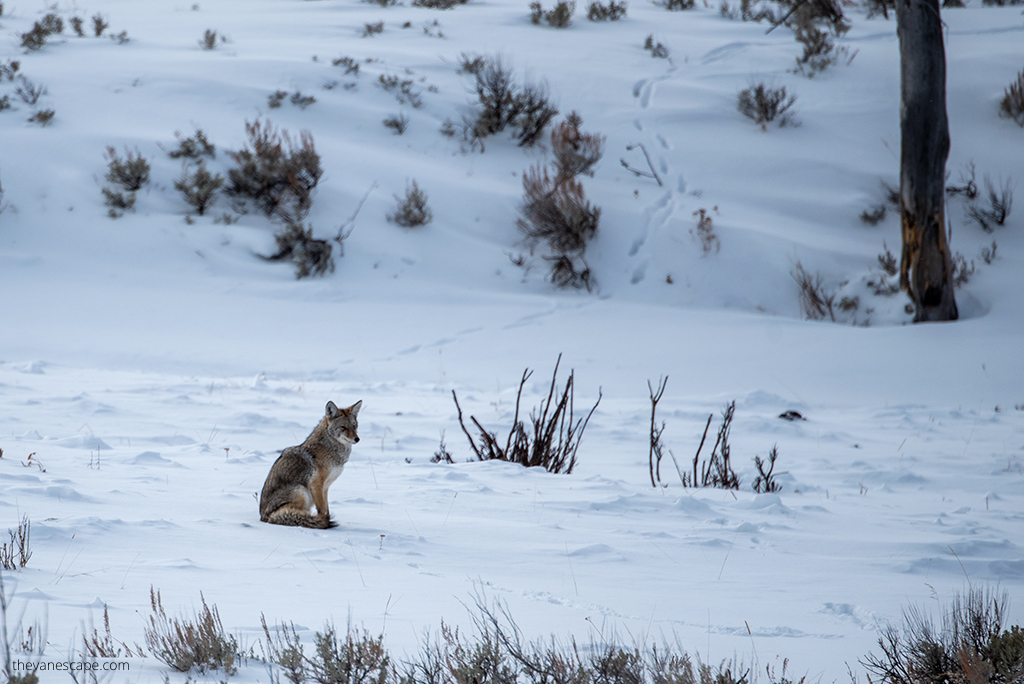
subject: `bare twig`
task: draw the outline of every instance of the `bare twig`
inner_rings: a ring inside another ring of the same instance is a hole
[[[373,190],[377,188],[378,185],[375,180],[359,202],[351,216],[339,227],[338,232],[334,239],[339,245],[339,256],[344,256],[344,240],[348,238],[354,229],[354,222],[363,205]]]
[[[645,147],[642,143],[627,145],[627,150],[631,151],[639,147],[642,151],[650,168],[650,172],[646,172],[632,167],[627,163],[625,159],[619,159],[622,166],[635,175],[641,177],[646,177],[655,179],[659,186],[663,186],[662,181],[655,170],[649,155]]]
[[[665,428],[664,421],[659,428],[656,423],[656,412],[657,406],[666,388],[668,376],[659,379],[657,390],[653,388],[650,381],[648,382],[651,404],[649,467],[652,487],[656,487],[661,480],[660,475],[660,463],[663,458],[661,436]]]

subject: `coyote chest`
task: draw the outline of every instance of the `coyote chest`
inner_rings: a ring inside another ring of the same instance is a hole
[[[260,499],[260,519],[264,522],[322,529],[337,526],[331,519],[327,497],[329,487],[340,475],[351,454],[352,445],[359,441],[357,417],[362,401],[342,410],[332,402],[328,402],[323,419],[302,444],[284,449],[271,468],[263,487]],[[317,515],[311,514],[315,506]]]

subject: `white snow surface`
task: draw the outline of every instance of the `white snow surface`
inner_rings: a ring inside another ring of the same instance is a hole
[[[474,599],[505,604],[527,637],[676,644],[712,665],[733,656],[759,671],[788,657],[791,671],[821,682],[845,681],[875,644],[879,628],[913,604],[934,611],[972,585],[1009,591],[1011,624],[1024,621],[1024,227],[1018,211],[991,236],[966,219],[962,199],[949,202],[952,247],[977,269],[958,295],[960,322],[911,326],[904,295],[876,297],[868,287],[885,247],[900,252],[898,216],[868,227],[858,214],[883,200],[881,181],[896,184],[898,167],[898,46],[894,22],[848,6],[852,29],[838,41],[851,59],[810,78],[791,72],[800,49],[789,30],[723,18],[714,2],[680,13],[635,0],[621,22],[590,23],[581,4],[568,30],[531,25],[526,0],[475,0],[449,11],[342,0],[94,0],[57,6],[64,19],[101,13],[130,42],[55,34],[41,51],[23,55],[19,36],[51,9],[51,0],[8,0],[0,20],[0,63],[20,59],[22,74],[48,90],[33,108],[15,95],[16,82],[0,82],[13,107],[0,113],[0,177],[7,206],[0,219],[0,533],[30,517],[32,558],[25,568],[2,574],[14,621],[47,628],[46,661],[74,657],[108,605],[114,637],[141,644],[153,586],[172,615],[191,613],[204,597],[245,645],[257,643],[260,619],[295,622],[307,643],[326,620],[364,626],[400,657],[413,654],[442,621],[469,629]],[[471,78],[457,72],[461,53],[501,56],[525,80],[544,83],[563,116],[575,109],[587,130],[606,136],[604,159],[583,186],[603,216],[586,256],[597,282],[594,293],[558,290],[546,281],[545,251],[530,251],[516,227],[523,169],[551,160],[547,144],[523,149],[504,133],[488,139],[483,154],[438,133],[442,123],[472,110]],[[172,183],[182,173],[174,134],[204,130],[219,149],[210,169],[226,174],[247,122],[258,118],[313,135],[325,169],[308,221],[317,237],[332,238],[368,192],[333,274],[297,281],[290,266],[259,260],[274,248],[274,225],[257,211],[230,225],[213,220],[232,209],[223,195],[207,215],[191,217]],[[1019,7],[987,8],[944,10],[951,131],[950,181],[972,162],[995,183],[1023,176],[1024,130],[998,115],[998,101],[1021,66],[1024,26]],[[331,400],[342,406],[361,400],[360,443],[329,495],[337,529],[315,531],[260,524],[255,500],[278,450],[304,440]],[[473,463],[451,397],[501,437],[507,433],[523,368],[535,369],[524,391],[524,410],[541,401],[560,353],[562,378],[575,369],[577,413],[601,397],[570,476],[499,463]],[[708,416],[737,401],[731,441],[741,490],[683,489],[668,457],[662,464],[663,487],[652,487],[648,470],[649,381],[670,376],[658,413],[667,448],[688,468]],[[101,197],[107,147],[138,149],[153,167],[133,212],[111,220]],[[736,111],[737,92],[761,79],[795,92],[800,126],[762,129]],[[797,261],[859,307],[833,323],[802,320],[792,270]],[[413,178],[428,195],[435,219],[422,228],[402,229],[384,218]],[[753,458],[778,445],[781,493],[755,495]],[[381,73],[413,79],[424,104],[415,109],[374,84]],[[108,681],[185,681],[151,657]],[[705,255],[693,232],[699,208],[711,214],[721,249]],[[316,96],[316,104],[268,109],[267,96],[277,90]],[[641,142],[664,184],[632,175],[619,161],[646,169]],[[670,59],[655,59],[641,46],[649,33],[671,50]],[[268,681],[263,664],[249,662],[235,681]],[[400,111],[411,121],[401,137],[380,123]],[[430,463],[442,434],[457,464]],[[197,43],[207,28],[229,38],[208,52]],[[41,106],[57,113],[46,128],[26,120]],[[362,64],[356,76],[330,62],[347,54]],[[364,24],[380,20],[384,33],[362,38]],[[995,240],[999,251],[990,265],[978,255]],[[779,420],[790,409],[807,420]]]

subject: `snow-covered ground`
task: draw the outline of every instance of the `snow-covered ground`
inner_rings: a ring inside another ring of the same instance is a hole
[[[30,516],[32,558],[24,569],[2,574],[14,619],[47,627],[46,659],[67,658],[108,607],[114,637],[141,644],[152,585],[170,613],[191,612],[204,596],[243,643],[255,644],[261,621],[294,621],[307,639],[328,620],[365,626],[398,654],[411,654],[440,621],[467,626],[474,597],[505,603],[527,637],[672,641],[708,663],[736,657],[761,668],[788,657],[792,671],[823,682],[844,681],[875,643],[878,627],[912,604],[936,609],[969,586],[999,586],[1011,595],[1009,622],[1024,620],[1024,239],[1019,211],[992,235],[965,219],[962,199],[949,201],[953,248],[977,269],[957,295],[963,320],[950,325],[909,326],[905,295],[875,296],[866,283],[879,277],[878,255],[901,244],[896,216],[869,227],[858,215],[884,200],[880,182],[896,183],[898,161],[898,50],[894,22],[848,6],[847,61],[809,79],[792,71],[801,49],[789,30],[723,18],[714,2],[680,13],[635,0],[621,22],[590,23],[582,6],[567,30],[531,25],[525,0],[473,0],[450,11],[339,0],[105,0],[56,6],[63,19],[101,15],[130,41],[55,34],[41,51],[23,54],[19,37],[53,8],[50,2],[7,0],[0,21],[0,64],[20,59],[20,73],[48,90],[32,108],[14,93],[19,81],[0,82],[13,108],[0,113],[0,178],[7,207],[0,218],[0,533]],[[586,256],[598,284],[593,293],[553,290],[541,249],[531,255],[516,227],[524,168],[551,160],[547,145],[521,149],[506,134],[490,138],[482,154],[438,132],[470,108],[472,79],[458,71],[461,54],[500,55],[525,80],[546,83],[553,103],[607,138],[604,159],[583,186],[603,216]],[[226,225],[227,199],[186,222],[187,206],[173,186],[182,166],[166,153],[200,127],[219,148],[210,169],[224,174],[257,116],[293,133],[310,130],[325,168],[308,221],[317,237],[332,238],[365,198],[333,274],[297,282],[290,266],[257,259],[274,249],[273,224],[257,212]],[[1021,68],[1024,27],[1019,8],[944,10],[952,142],[950,183],[971,163],[995,184],[1020,177],[1024,130],[996,114],[1003,91]],[[471,463],[450,392],[488,428],[506,434],[521,372],[533,368],[523,403],[539,403],[559,353],[564,374],[575,368],[577,412],[603,396],[585,434],[574,474],[560,476],[500,463]],[[360,442],[330,496],[338,529],[314,531],[261,525],[255,499],[277,451],[306,438],[330,399],[344,406],[362,399]],[[651,488],[648,471],[649,383],[670,376],[659,410],[666,445],[685,468],[709,416],[736,400],[732,439],[741,490],[683,489],[666,459],[662,488]],[[106,147],[137,149],[152,165],[152,180],[123,218],[110,219],[102,198]],[[736,111],[737,92],[762,79],[795,93],[798,127],[762,129]],[[797,262],[859,306],[833,323],[802,321],[792,269]],[[427,192],[434,222],[407,230],[384,218],[411,179]],[[754,459],[778,444],[781,494],[753,494]],[[413,80],[424,104],[415,109],[374,84],[382,73]],[[700,208],[712,217],[721,248],[706,255],[693,233]],[[278,90],[315,96],[312,106],[268,108],[267,97]],[[163,681],[167,669],[150,657],[124,680]],[[645,169],[643,143],[664,185],[633,175],[619,163]],[[654,59],[642,44],[650,33],[670,50],[670,59]],[[380,123],[400,111],[410,122],[400,137]],[[457,464],[430,463],[442,435]],[[207,28],[229,38],[210,51],[197,44]],[[267,681],[263,665],[251,664],[238,680]],[[26,121],[39,107],[55,110],[49,126]],[[331,63],[343,55],[361,63],[357,76]],[[362,38],[365,24],[382,20],[384,32]],[[979,254],[995,240],[999,249],[990,265]],[[805,421],[779,420],[785,410],[799,410]]]

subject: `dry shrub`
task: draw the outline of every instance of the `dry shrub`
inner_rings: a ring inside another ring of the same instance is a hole
[[[485,58],[482,65],[473,60],[469,65],[475,80],[475,89],[480,109],[474,118],[463,119],[463,136],[474,145],[479,144],[483,150],[483,140],[487,137],[503,131],[509,126],[514,130],[513,136],[521,147],[529,147],[536,143],[546,126],[559,111],[549,103],[548,95],[544,86],[535,84],[522,85],[517,82],[514,71],[498,57]]]
[[[597,232],[601,211],[587,201],[583,187],[575,178],[579,175],[593,176],[593,168],[603,155],[604,136],[579,131],[583,120],[574,112],[551,131],[551,143],[554,160],[552,164],[553,177],[541,163],[525,170],[523,175],[524,197],[517,225],[531,243],[546,242],[555,255],[544,258],[552,263],[549,278],[556,286],[592,289],[592,280],[590,270],[583,258],[587,243]]]
[[[703,256],[706,256],[713,251],[717,253],[720,249],[720,240],[715,231],[712,217],[708,213],[706,209],[701,208],[693,212],[693,216],[697,221],[697,226],[690,231],[698,240],[702,245]],[[713,208],[717,213],[717,206]]]
[[[1014,121],[1019,125],[1024,127],[1024,69],[1017,74],[1016,80],[1007,87],[1003,98],[1000,104],[1000,115]]]
[[[24,569],[32,555],[30,544],[31,523],[26,513],[16,528],[8,530],[10,542],[0,545],[0,568],[7,570]],[[2,191],[0,191],[0,199],[2,199]]]
[[[883,629],[878,642],[882,655],[869,654],[862,662],[869,672],[879,678],[880,684],[931,684],[938,682],[953,684],[1008,684],[1021,681],[1024,676],[1024,631],[1016,625],[1007,630],[1002,629],[1009,595],[972,587],[965,596],[957,595],[937,626],[930,617],[917,608],[904,609],[902,626],[890,625]]]
[[[731,448],[728,441],[735,410],[735,401],[729,403],[723,411],[722,421],[710,459],[702,462],[700,456],[713,416],[709,416],[703,435],[692,463],[692,473],[680,473],[681,482],[684,487],[713,487],[727,489],[739,489],[740,481],[731,464]]]
[[[626,2],[617,2],[614,0],[610,0],[608,6],[596,1],[589,3],[587,9],[587,18],[592,21],[616,21],[626,16],[628,6]]]
[[[203,215],[214,200],[218,191],[226,180],[219,174],[211,174],[206,167],[205,162],[200,162],[191,174],[187,165],[183,169],[181,177],[173,183],[175,189],[181,192],[186,202],[195,209],[198,214]]]
[[[360,633],[349,626],[344,635],[340,639],[332,623],[327,623],[323,632],[317,632],[314,638],[315,652],[313,658],[307,660],[312,679],[319,684],[386,684],[393,679],[394,670],[391,664],[390,656],[383,645],[383,636],[373,637],[365,630]]]
[[[169,156],[174,159],[185,158],[190,160],[197,161],[205,157],[212,159],[216,157],[216,150],[215,145],[210,142],[203,130],[197,129],[194,135],[187,138],[182,138],[180,132],[175,132],[175,135],[179,142],[178,148],[169,152]]]
[[[574,374],[571,370],[563,390],[558,390],[557,375],[561,355],[558,356],[547,396],[530,414],[530,430],[520,418],[521,395],[526,382],[532,375],[532,370],[525,369],[519,385],[512,427],[503,447],[498,441],[497,435],[486,430],[474,416],[469,417],[480,433],[478,445],[467,429],[455,391],[452,392],[460,424],[478,460],[500,460],[531,467],[542,466],[549,472],[570,474],[575,466],[580,443],[587,424],[600,402],[601,394],[585,418],[574,418]]]
[[[995,226],[1003,226],[1012,208],[1013,193],[1012,188],[1012,179],[1008,179],[997,186],[992,183],[991,179],[986,176],[984,182],[988,207],[980,206],[976,201],[969,204],[966,209],[967,217],[976,222],[986,233],[992,233]]]
[[[227,675],[233,675],[237,670],[235,664],[238,654],[238,644],[235,637],[225,633],[216,606],[210,608],[201,593],[202,611],[191,620],[184,618],[169,618],[162,605],[160,592],[151,588],[151,612],[148,623],[144,630],[146,645],[152,654],[176,671],[185,672],[194,669],[202,674],[210,670],[221,670]]]
[[[104,634],[100,635],[99,630],[94,628],[91,638],[83,634],[83,651],[91,658],[103,658],[110,659],[128,657],[146,657],[144,649],[137,644],[131,646],[112,637],[108,607],[104,604],[103,620],[104,624]]]
[[[125,148],[125,158],[121,159],[113,146],[107,148],[105,155],[108,161],[108,172],[106,176],[106,181],[120,186],[125,190],[131,192],[138,191],[144,185],[149,182],[150,174],[150,167],[147,160],[142,156],[138,149],[133,152]]]
[[[288,223],[275,235],[278,251],[274,254],[260,257],[268,261],[289,261],[294,265],[296,278],[301,279],[315,275],[322,276],[334,271],[333,246],[329,241],[312,237],[312,227],[306,227],[301,224]]]
[[[799,260],[790,274],[798,285],[801,310],[805,318],[812,320],[821,320],[828,317],[831,321],[835,322],[834,307],[835,293],[825,290],[820,273],[811,274],[803,268]]]
[[[553,179],[546,168],[538,164],[523,173],[524,199],[521,209],[522,218],[517,221],[517,225],[530,241],[546,241],[553,250],[562,254],[582,253],[585,249],[587,241],[597,233],[601,210],[591,206],[580,183],[571,178],[559,181],[557,176]]]
[[[278,131],[271,122],[258,120],[246,123],[246,132],[249,142],[243,150],[228,152],[237,167],[228,171],[228,193],[242,200],[249,200],[268,217],[277,217],[288,223],[300,223],[308,213],[312,204],[312,193],[323,173],[312,135],[308,130],[302,130],[296,143],[286,131]]]
[[[414,179],[407,186],[405,197],[395,195],[396,205],[394,211],[387,214],[387,220],[404,227],[417,227],[429,223],[432,219],[432,212],[427,204],[428,197],[425,192],[421,190]]]
[[[780,127],[796,123],[791,109],[795,103],[796,96],[788,95],[785,87],[771,88],[762,82],[741,91],[738,96],[738,109],[743,115],[764,126],[769,123],[777,120]]]

